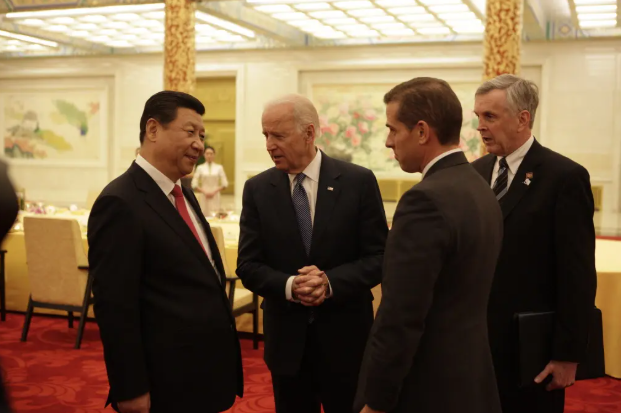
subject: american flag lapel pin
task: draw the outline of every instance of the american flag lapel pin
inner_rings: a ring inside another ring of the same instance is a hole
[[[327,186],[328,191],[333,191],[333,187],[328,186],[328,188]]]

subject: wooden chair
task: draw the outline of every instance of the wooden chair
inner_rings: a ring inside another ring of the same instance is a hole
[[[91,294],[93,278],[89,271],[87,256],[84,249],[79,223],[72,219],[40,217],[24,217],[24,229],[28,274],[31,292],[22,332],[21,342],[26,342],[32,316],[35,308],[42,308],[67,311],[69,328],[73,328],[74,312],[80,312],[78,332],[75,344],[76,349],[80,348],[85,323],[89,307],[93,302]]]
[[[236,286],[239,279],[237,276],[231,274],[226,261],[224,237],[222,228],[218,226],[211,226],[211,230],[218,246],[225,270],[227,283],[227,292],[234,318],[244,314],[251,313],[253,318],[253,345],[254,349],[258,349],[259,335],[259,302],[257,294],[243,288],[237,289]]]

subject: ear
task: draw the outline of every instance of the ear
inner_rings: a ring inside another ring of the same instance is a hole
[[[316,135],[316,132],[315,127],[313,124],[309,124],[306,129],[305,134],[305,140],[309,143],[313,143],[315,139]]]
[[[152,118],[147,121],[146,128],[145,139],[147,139],[150,141],[154,142],[156,139],[157,132],[159,125],[158,121]]]
[[[420,145],[424,145],[428,143],[430,139],[430,127],[427,122],[423,121],[419,121],[415,127],[416,133],[415,137],[418,141]]]
[[[524,110],[518,114],[518,131],[522,131],[525,129],[530,129],[531,114],[528,111]]]

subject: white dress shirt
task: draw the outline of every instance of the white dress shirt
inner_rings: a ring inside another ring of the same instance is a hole
[[[450,155],[454,153],[462,152],[462,149],[458,148],[456,148],[443,153],[439,155],[430,161],[425,167],[422,173],[422,178],[424,178],[426,174],[431,168],[437,162],[445,157]]]
[[[172,191],[176,185],[180,185],[180,179],[175,183],[167,177],[140,155],[138,155],[135,161],[156,183],[174,206],[176,209],[175,199]],[[190,213],[190,218],[198,233],[200,240],[203,245],[209,259],[212,265],[217,272],[205,231],[200,221],[196,212],[184,195],[184,199],[187,209]]]
[[[506,156],[506,160],[508,165],[508,177],[507,188],[510,188],[511,184],[516,173],[524,158],[532,146],[534,138],[531,134],[531,137],[520,147],[516,150],[510,154]],[[495,182],[498,176],[498,172],[500,168],[499,163],[501,156],[497,156],[497,158],[494,166],[491,180],[490,185],[493,188]]]
[[[314,224],[317,196],[322,157],[320,149],[319,151],[318,149],[316,155],[309,165],[305,169],[303,172],[306,176],[302,183],[302,185],[306,192],[308,198],[312,223]],[[287,300],[294,301],[292,291],[293,281],[296,276],[292,276],[287,280],[286,287],[286,291],[285,291]],[[295,179],[298,174],[288,174],[289,176],[291,191],[292,196],[295,185]],[[329,293],[326,297],[332,296],[332,290],[330,287]]]

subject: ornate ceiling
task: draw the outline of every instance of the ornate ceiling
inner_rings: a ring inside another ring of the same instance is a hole
[[[308,47],[360,44],[405,43],[436,41],[476,41],[482,38],[485,19],[485,0],[227,0],[198,2],[196,16],[196,49],[201,50],[244,48]],[[0,55],[5,57],[31,55],[64,55],[160,52],[164,38],[164,3],[145,0],[82,0],[76,1],[48,0],[4,0],[0,5]],[[618,7],[621,0],[524,0],[524,40],[549,40],[601,36],[620,36]]]

